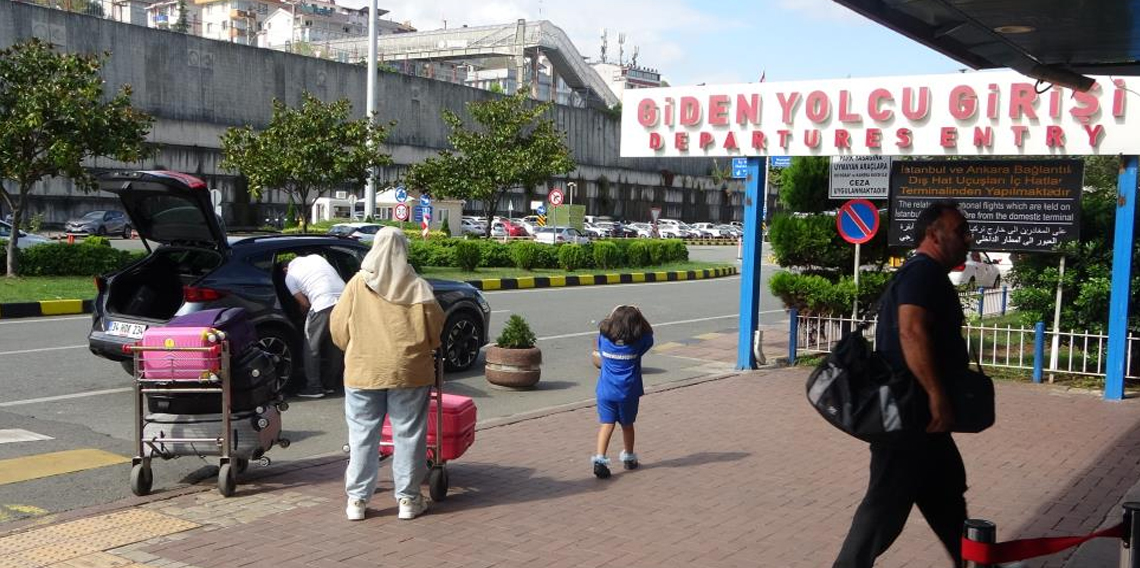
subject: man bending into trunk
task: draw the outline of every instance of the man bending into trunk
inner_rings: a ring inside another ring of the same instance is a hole
[[[323,256],[316,254],[295,257],[285,267],[285,285],[296,300],[305,319],[305,330],[304,368],[306,379],[305,386],[297,396],[308,398],[320,398],[335,391],[335,385],[340,383],[341,377],[331,377],[322,381],[322,355],[332,363],[339,359],[339,350],[332,344],[329,329],[330,314],[344,289],[345,283],[336,271]]]

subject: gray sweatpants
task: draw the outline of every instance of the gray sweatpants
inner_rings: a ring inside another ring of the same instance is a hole
[[[305,390],[311,392],[321,392],[326,388],[337,388],[342,380],[341,352],[332,342],[329,328],[331,312],[333,307],[318,311],[309,311],[305,323],[305,347],[303,357],[306,380]]]

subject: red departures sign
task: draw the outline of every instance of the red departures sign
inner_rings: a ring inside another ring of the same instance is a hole
[[[868,155],[1062,155],[1140,153],[1140,119],[1133,119],[1129,107],[1139,103],[1140,79],[1100,77],[1090,92],[1079,92],[1055,86],[1039,93],[1034,81],[1014,72],[979,73],[816,82],[770,83],[626,90],[623,106],[621,155],[625,156]]]

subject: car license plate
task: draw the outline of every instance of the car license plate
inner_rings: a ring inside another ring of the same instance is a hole
[[[108,334],[128,337],[134,339],[141,339],[148,326],[141,324],[134,324],[125,322],[111,321],[107,329]]]

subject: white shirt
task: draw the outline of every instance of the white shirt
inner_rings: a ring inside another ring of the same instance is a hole
[[[300,291],[308,300],[314,313],[333,307],[336,303],[344,289],[345,285],[337,272],[324,257],[315,254],[295,258],[289,264],[285,279],[285,283],[290,293],[295,295]]]

